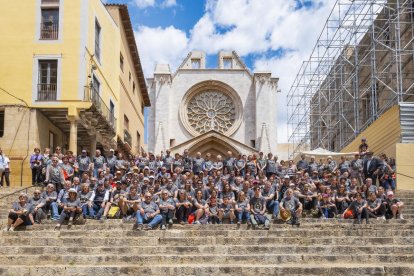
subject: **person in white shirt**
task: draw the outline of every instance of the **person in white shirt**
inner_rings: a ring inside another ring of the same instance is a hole
[[[9,179],[10,171],[10,161],[8,157],[4,155],[1,148],[0,149],[0,177],[1,175],[0,182],[0,186],[4,186],[4,179],[5,181],[7,186],[10,187],[10,177]]]

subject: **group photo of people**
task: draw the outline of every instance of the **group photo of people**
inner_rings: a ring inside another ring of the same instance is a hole
[[[349,159],[343,155],[336,159],[331,156],[319,158],[302,154],[299,161],[287,160],[278,160],[278,156],[271,153],[252,153],[247,155],[228,151],[226,156],[197,153],[190,155],[188,149],[181,153],[173,153],[169,150],[155,154],[151,152],[143,152],[137,156],[125,155],[112,149],[104,153],[98,148],[93,154],[83,149],[78,157],[70,151],[62,152],[61,147],[43,149],[35,148],[30,158],[30,165],[32,172],[32,185],[36,187],[32,195],[20,194],[17,201],[11,206],[5,231],[13,231],[21,225],[36,225],[48,220],[56,221],[55,229],[59,230],[65,222],[69,228],[78,220],[95,220],[120,219],[124,222],[132,221],[136,230],[167,229],[174,224],[247,224],[253,229],[269,229],[272,223],[286,223],[299,226],[301,218],[346,219],[355,219],[355,223],[367,223],[371,220],[403,219],[403,203],[395,195],[395,160],[383,154],[373,155],[364,138],[358,151]]]

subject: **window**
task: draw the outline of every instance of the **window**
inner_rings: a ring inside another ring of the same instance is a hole
[[[98,21],[96,19],[95,21],[95,55],[98,61],[100,62],[101,44],[100,46],[101,38],[101,27]]]
[[[110,121],[113,126],[114,124],[114,117],[115,119],[114,112],[114,102],[113,104],[112,100],[110,100]]]
[[[144,116],[144,107],[145,109],[144,103],[141,103],[141,111]]]
[[[191,68],[194,69],[200,69],[201,67],[201,60],[199,59],[191,59]]]
[[[41,14],[40,39],[43,40],[57,40],[58,38],[59,22],[59,9],[57,8],[42,8],[41,10]]]
[[[133,94],[135,94],[135,83],[133,81]]]
[[[233,63],[232,60],[233,62],[232,58],[223,58],[223,68],[226,69],[231,69],[233,68],[232,63]]]
[[[125,114],[124,116],[124,129],[129,130],[129,120],[127,116]]]
[[[39,60],[38,69],[38,100],[43,101],[47,101],[56,100],[57,92],[57,60]]]
[[[176,140],[174,139],[170,139],[170,147],[174,147],[176,144]]]
[[[124,59],[122,53],[120,53],[120,68],[123,73],[124,67]]]
[[[137,151],[141,150],[140,149],[140,146],[141,136],[139,132],[137,131],[136,135],[137,133],[137,145],[136,148],[137,146]]]
[[[251,147],[253,148],[257,147],[256,146],[255,140],[251,140],[250,143],[251,143]]]
[[[50,149],[54,149],[55,147],[55,134],[53,132],[49,131],[49,147]]]
[[[3,137],[4,135],[4,128],[5,114],[5,110],[0,110],[0,137]]]
[[[131,72],[129,72],[129,82],[131,82],[131,76],[132,78]]]

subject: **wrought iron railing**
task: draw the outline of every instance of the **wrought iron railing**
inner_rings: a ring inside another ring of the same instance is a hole
[[[58,23],[56,22],[42,22],[44,23],[41,23],[40,40],[57,40],[58,38]]]
[[[92,87],[92,89],[90,89],[90,100],[95,107],[111,126],[115,132],[116,129],[116,124],[117,120],[113,114],[100,96],[98,91]]]
[[[53,83],[40,83],[42,84],[38,84],[38,95],[37,100],[42,101],[55,101],[57,98],[57,84]]]
[[[132,139],[131,135],[128,130],[125,129],[124,132],[124,142],[127,142],[131,147],[132,145]]]

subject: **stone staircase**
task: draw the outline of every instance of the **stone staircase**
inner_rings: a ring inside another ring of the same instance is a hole
[[[118,220],[108,220],[104,222],[88,220],[85,225],[74,225],[69,231],[64,225],[61,231],[54,231],[52,222],[27,228],[26,231],[6,232],[0,233],[0,275],[120,275],[124,274],[171,275],[335,275],[414,275],[414,191],[399,191],[398,196],[406,203],[405,220],[395,220],[383,221],[371,220],[371,224],[354,225],[352,220],[330,219],[302,219],[300,228],[273,223],[270,230],[251,230],[245,225],[174,225],[170,230],[132,231],[132,223],[123,223]],[[2,210],[6,210],[10,207],[1,206]]]

